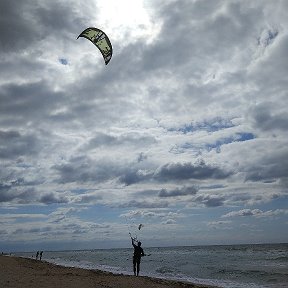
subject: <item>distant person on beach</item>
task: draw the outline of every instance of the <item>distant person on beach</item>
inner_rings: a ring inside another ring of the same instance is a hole
[[[40,262],[42,259],[43,251],[41,251],[40,254]]]
[[[36,256],[36,260],[38,260],[39,252],[40,251],[37,251]]]
[[[140,271],[140,267],[141,257],[146,255],[144,253],[144,252],[141,246],[141,242],[139,241],[137,241],[131,237],[133,247],[134,247],[133,264],[133,269],[135,277],[136,275],[138,276]],[[133,242],[138,242],[137,245]],[[137,275],[136,273],[137,271]]]

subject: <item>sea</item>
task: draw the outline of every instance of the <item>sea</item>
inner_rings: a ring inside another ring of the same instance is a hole
[[[140,271],[140,275],[166,279],[178,280],[198,284],[206,284],[226,288],[243,288],[250,287],[254,288],[267,287],[275,287],[279,288],[288,287],[288,243],[283,244],[222,245],[200,246],[168,247],[143,247],[146,256],[142,257]],[[59,251],[44,251],[42,260],[64,266],[103,270],[118,274],[133,275],[133,270],[132,263],[133,247],[129,248]],[[17,253],[14,255],[28,258],[35,257],[35,254],[27,253]]]

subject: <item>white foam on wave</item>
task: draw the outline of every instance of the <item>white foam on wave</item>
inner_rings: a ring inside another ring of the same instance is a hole
[[[258,288],[262,287],[252,283],[242,284],[231,281],[226,280],[206,279],[194,278],[181,274],[173,275],[172,271],[165,270],[165,275],[161,273],[162,269],[159,273],[141,273],[141,275],[153,278],[178,281],[190,283],[198,285],[207,285],[220,287],[227,288]],[[100,270],[106,272],[110,272],[114,274],[133,275],[133,273],[125,270],[119,267],[106,265],[96,264],[88,261],[82,260],[71,260],[67,261],[60,258],[53,258],[49,259],[46,259],[46,261],[54,264],[66,267],[72,267],[91,270]],[[170,274],[166,272],[171,272]]]
[[[118,274],[131,275],[128,271],[124,270],[119,267],[106,265],[101,264],[95,265],[97,264],[88,261],[82,260],[64,260],[60,258],[53,258],[49,259],[46,259],[47,262],[66,267],[72,267],[84,269],[93,270],[100,270],[106,272],[110,272],[114,274]]]

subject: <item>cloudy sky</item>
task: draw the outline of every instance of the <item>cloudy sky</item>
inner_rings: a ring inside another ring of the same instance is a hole
[[[130,247],[129,232],[141,239],[145,246],[288,242],[288,116],[287,112],[288,98],[288,22],[287,17],[288,1],[148,0],[49,0],[1,0],[0,5],[0,131],[0,246],[2,250],[70,249],[114,247]],[[87,39],[77,37],[86,27],[98,27],[107,33],[113,46],[113,58],[106,66],[99,50]],[[140,231],[136,228],[141,222],[144,226]]]

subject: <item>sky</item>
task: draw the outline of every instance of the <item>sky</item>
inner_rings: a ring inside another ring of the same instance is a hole
[[[142,241],[143,247],[181,245],[198,245],[287,242],[288,236],[288,78],[288,20],[287,15],[288,1],[226,0],[120,0],[25,0],[1,0],[0,6],[0,251],[23,251],[131,247],[129,233]],[[113,57],[107,66],[99,50],[85,38],[76,38],[86,27],[97,27],[107,34],[113,46]]]

